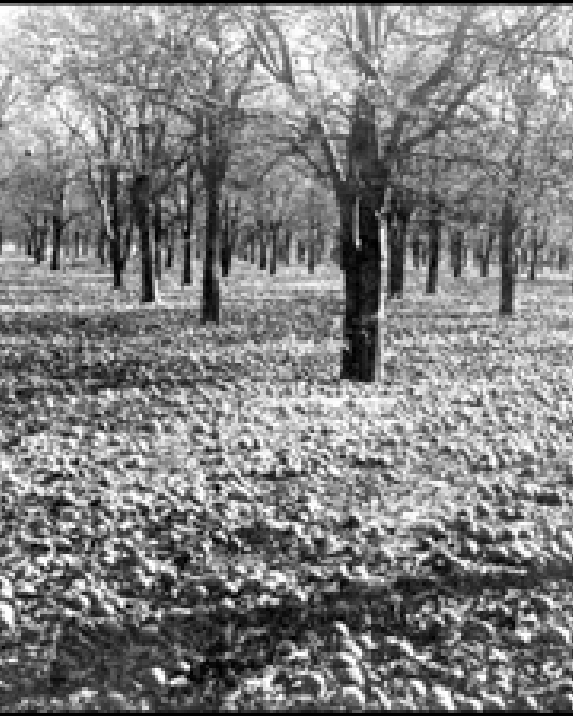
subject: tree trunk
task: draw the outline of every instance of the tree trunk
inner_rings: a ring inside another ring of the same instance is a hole
[[[193,188],[193,166],[190,159],[187,163],[186,180],[186,203],[185,220],[183,232],[183,262],[182,285],[184,286],[192,284],[191,263],[191,237],[193,222],[194,201]]]
[[[50,268],[52,270],[59,270],[61,266],[61,250],[62,228],[63,223],[62,219],[64,195],[63,189],[60,189],[55,203],[53,218],[52,222],[53,230],[52,252]]]
[[[204,325],[209,322],[218,324],[220,320],[220,299],[218,279],[215,270],[218,222],[219,200],[220,185],[215,174],[215,169],[213,165],[215,157],[212,157],[211,166],[207,167],[206,187],[207,199],[207,214],[205,256],[203,266],[203,279],[201,313],[201,324]],[[211,132],[214,132],[213,121],[211,118],[209,122]]]
[[[106,262],[105,251],[105,247],[107,235],[106,229],[102,226],[100,229],[98,237],[98,246],[97,250],[98,258],[102,266],[104,266]]]
[[[121,251],[121,229],[118,200],[118,167],[110,165],[109,170],[109,204],[111,212],[111,228],[112,236],[110,236],[110,256],[112,265],[113,277],[113,288],[118,291],[122,286],[122,277],[123,265]]]
[[[314,274],[315,270],[315,257],[316,246],[313,233],[314,233],[312,228],[309,236],[308,253],[308,274]]]
[[[415,228],[413,233],[412,242],[412,255],[413,267],[417,270],[419,269],[420,259],[420,232],[419,228]]]
[[[491,254],[496,235],[495,231],[490,230],[488,233],[488,242],[485,251],[482,250],[480,258],[481,259],[480,268],[480,276],[483,278],[487,278],[489,275],[489,270]]]
[[[515,227],[515,220],[513,214],[513,193],[508,191],[504,202],[501,220],[500,249],[500,267],[501,271],[500,300],[500,315],[511,315],[513,312],[514,290],[513,241],[513,234]]]
[[[531,255],[530,260],[529,273],[528,277],[530,281],[534,281],[538,256],[538,250],[539,246],[537,236],[537,227],[535,224],[535,218],[534,220],[534,225],[531,231]]]
[[[441,207],[439,202],[435,193],[431,191],[430,198],[430,217],[428,235],[428,267],[426,291],[427,294],[435,294],[437,285],[439,262],[440,238],[440,233],[441,223],[440,219]]]
[[[271,251],[270,264],[269,269],[270,275],[276,275],[277,267],[277,257],[278,239],[279,227],[280,225],[278,221],[272,221],[270,226],[271,230]]]
[[[297,259],[299,264],[301,264],[305,263],[305,246],[303,240],[299,238],[298,241]]]
[[[568,247],[564,246],[559,246],[558,264],[558,268],[559,272],[566,272],[568,265]]]
[[[263,221],[259,219],[257,222],[257,230],[259,238],[259,269],[264,271],[266,268],[266,242],[265,227]]]
[[[463,253],[463,240],[464,236],[462,230],[454,230],[452,233],[452,258],[453,278],[458,278],[462,275]]]
[[[80,233],[77,229],[74,233],[74,252],[75,258],[79,258],[80,254]]]
[[[142,275],[142,303],[152,303],[155,299],[155,289],[153,277],[153,255],[150,236],[150,178],[148,174],[144,173],[137,174],[134,184],[134,212],[138,228],[140,244]]]
[[[290,260],[292,240],[292,231],[290,226],[287,226],[285,232],[285,265],[288,266],[290,265]]]
[[[27,236],[26,250],[26,254],[28,257],[32,257],[33,255],[34,238],[33,231],[33,224],[31,228],[30,227],[30,232]]]
[[[221,239],[222,237],[221,248],[221,266],[222,276],[226,278],[229,274],[231,257],[230,256],[230,232],[229,209],[229,203],[227,198],[225,198],[223,209],[222,226]]]
[[[173,247],[174,241],[175,225],[171,224],[167,229],[167,233],[166,242],[167,246],[166,261],[165,265],[166,269],[171,269],[173,261]]]
[[[83,255],[88,257],[89,253],[90,235],[89,231],[85,230],[83,238],[84,238],[83,245]]]
[[[399,241],[399,229],[397,221],[396,206],[394,201],[394,205],[388,213],[386,217],[386,229],[388,258],[387,265],[387,298],[391,299],[400,294],[400,271],[399,264],[400,260]]]
[[[154,230],[155,254],[155,276],[157,281],[160,281],[162,276],[162,217],[161,202],[160,198],[155,199],[154,214],[154,220],[153,224]]]

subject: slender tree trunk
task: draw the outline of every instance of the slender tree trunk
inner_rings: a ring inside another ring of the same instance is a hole
[[[566,272],[568,265],[568,247],[561,245],[559,246],[558,261],[558,268],[559,272]]]
[[[305,258],[306,248],[304,244],[304,242],[300,237],[298,240],[298,248],[297,255],[298,263],[301,264],[305,263]]]
[[[313,234],[314,232],[312,228],[309,236],[308,253],[308,274],[314,274],[315,270],[316,258],[315,254],[316,248],[315,238]]]
[[[60,189],[55,204],[52,223],[53,229],[52,254],[50,268],[52,270],[59,270],[61,266],[61,249],[63,205],[64,195],[63,189]]]
[[[122,287],[122,281],[123,261],[121,251],[121,226],[119,213],[118,196],[118,166],[109,165],[109,204],[111,212],[111,220],[110,253],[113,275],[113,287],[116,291]]]
[[[142,303],[152,303],[155,299],[155,289],[153,277],[153,255],[150,234],[150,176],[146,173],[140,173],[136,178],[134,184],[134,200],[135,216],[137,224],[140,243],[140,247],[142,274]]]
[[[123,264],[122,271],[124,271],[126,267],[128,261],[132,255],[133,224],[131,219],[125,228],[124,245]]]
[[[270,271],[270,275],[275,275],[277,270],[277,259],[278,237],[280,223],[277,221],[271,221],[271,244]]]
[[[225,279],[229,275],[231,258],[230,255],[230,232],[229,209],[229,203],[227,198],[225,198],[223,209],[222,226],[221,239],[222,237],[221,248],[221,267],[222,275]]]
[[[74,252],[75,258],[79,258],[80,254],[80,233],[77,229],[74,233]]]
[[[40,261],[45,261],[46,259],[47,247],[49,231],[48,214],[44,213],[42,230],[40,236]]]
[[[420,259],[420,230],[416,227],[414,230],[412,240],[412,253],[413,267],[417,270],[419,269]]]
[[[166,269],[171,269],[173,261],[173,247],[174,241],[175,225],[171,224],[167,229],[166,244],[167,244],[166,263]]]
[[[287,226],[285,232],[285,263],[288,267],[290,264],[290,260],[292,241],[292,231],[290,226]]]
[[[529,275],[528,277],[530,281],[534,281],[535,279],[536,268],[538,256],[538,249],[539,247],[537,233],[536,219],[534,219],[534,225],[531,231],[531,253],[529,271]]]
[[[489,269],[490,263],[491,253],[495,240],[496,235],[495,231],[490,230],[488,233],[488,242],[485,251],[482,250],[481,256],[480,273],[481,278],[487,278],[489,275]]]
[[[184,286],[192,284],[191,261],[191,237],[193,222],[194,201],[193,190],[193,167],[190,159],[187,163],[186,184],[186,205],[184,229],[183,240],[183,266],[182,285]]]
[[[501,220],[500,249],[500,267],[501,271],[500,298],[500,314],[505,315],[510,315],[513,313],[514,291],[514,281],[515,283],[513,260],[513,235],[515,228],[515,220],[513,214],[513,192],[508,191],[505,198],[503,208]]]
[[[256,243],[255,231],[251,227],[250,231],[250,235],[251,257],[251,264],[254,265],[256,264],[255,243]]]
[[[437,285],[439,262],[440,238],[440,231],[441,225],[440,216],[441,208],[438,200],[436,194],[432,191],[430,195],[430,219],[429,224],[428,269],[426,291],[427,294],[435,294]]]
[[[153,225],[154,231],[155,253],[155,276],[158,281],[160,281],[162,276],[162,249],[161,245],[162,239],[162,219],[161,202],[160,198],[155,199],[154,214],[154,220]]]
[[[106,243],[107,235],[106,229],[101,225],[98,238],[98,257],[102,266],[104,266],[106,262],[105,247]]]
[[[216,172],[216,155],[212,155],[211,160],[206,172],[207,216],[205,252],[203,267],[203,287],[201,311],[201,324],[204,325],[209,322],[218,324],[220,320],[220,299],[218,279],[215,271],[217,238],[220,184],[217,179]],[[215,129],[213,120],[209,119],[210,146],[213,146]]]
[[[34,236],[33,235],[33,224],[28,235],[27,234],[26,253],[27,257],[32,257],[33,255]]]
[[[463,253],[463,240],[464,236],[462,231],[455,229],[451,235],[452,246],[453,276],[454,278],[458,278],[462,275]]]
[[[259,219],[257,222],[257,230],[259,238],[259,269],[263,271],[266,269],[266,228],[263,221]]]

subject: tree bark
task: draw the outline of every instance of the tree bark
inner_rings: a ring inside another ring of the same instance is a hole
[[[513,213],[513,193],[510,189],[506,195],[503,207],[501,221],[500,248],[500,265],[501,273],[500,296],[500,315],[510,315],[513,313],[514,291],[514,283],[515,281],[513,259],[513,234],[516,227],[516,223]]]
[[[79,258],[80,254],[80,233],[77,229],[74,233],[74,254],[75,258]]]
[[[299,264],[301,264],[305,263],[305,252],[306,254],[305,248],[306,248],[302,239],[299,238],[298,240],[297,259]]]
[[[430,195],[430,215],[428,237],[428,268],[426,290],[427,295],[436,293],[438,275],[440,243],[440,235],[441,223],[440,219],[441,207],[435,192],[432,191]]]
[[[381,234],[377,211],[382,208],[387,178],[378,160],[377,138],[374,105],[368,98],[359,94],[356,99],[348,141],[348,154],[351,171],[351,185],[338,198],[339,204],[342,247],[342,265],[345,277],[344,346],[342,356],[341,377],[362,382],[376,382],[381,380],[383,373],[383,323],[386,241]],[[357,218],[357,237],[353,235],[353,222]]]
[[[566,272],[568,265],[568,247],[563,245],[559,247],[558,264],[558,268],[559,272]]]
[[[255,232],[253,228],[252,227],[249,231],[249,238],[251,249],[251,264],[254,265],[256,264],[256,260],[255,247],[256,239]]]

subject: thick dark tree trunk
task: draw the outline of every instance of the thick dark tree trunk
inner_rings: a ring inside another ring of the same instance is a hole
[[[306,248],[303,240],[299,238],[298,240],[297,259],[299,264],[301,264],[305,263],[305,260]]]
[[[257,220],[257,231],[259,238],[259,269],[264,271],[266,268],[266,228],[262,220]]]
[[[462,275],[463,261],[463,243],[464,235],[462,230],[454,230],[452,236],[452,256],[453,264],[452,266],[454,278],[458,278]]]
[[[186,202],[185,221],[183,231],[183,262],[182,285],[184,286],[192,284],[191,261],[191,236],[193,224],[194,201],[193,188],[193,166],[191,160],[187,161],[186,182]]]
[[[150,234],[150,179],[149,175],[145,173],[141,173],[136,178],[134,184],[134,212],[139,234],[142,272],[142,303],[152,303],[155,299],[155,289],[153,277],[153,255]]]
[[[412,254],[413,266],[416,270],[419,269],[420,259],[420,232],[419,228],[415,228],[413,233],[412,242]]]
[[[80,233],[77,229],[74,233],[74,254],[75,258],[79,258],[80,254]]]
[[[513,234],[516,227],[516,223],[513,213],[513,193],[508,190],[503,207],[501,221],[500,246],[500,268],[501,272],[500,295],[500,314],[505,315],[510,315],[513,313],[514,291],[514,281],[515,283],[513,258],[514,254],[513,247]]]
[[[382,331],[380,312],[381,307],[382,276],[380,236],[378,220],[374,206],[362,199],[359,205],[359,221],[360,247],[355,246],[353,239],[352,201],[348,201],[340,207],[343,248],[342,265],[344,270],[345,288],[344,345],[342,356],[341,378],[366,382],[373,382],[379,379],[383,368],[381,347]]]
[[[205,250],[205,256],[203,266],[203,279],[201,313],[201,324],[204,325],[209,322],[218,324],[220,320],[220,299],[218,278],[215,270],[218,222],[219,200],[220,185],[216,176],[216,157],[212,157],[206,173],[207,215]],[[214,139],[214,130],[213,121],[210,120],[211,145]]]
[[[565,246],[559,246],[558,263],[558,268],[559,272],[565,272],[568,267],[568,248]]]
[[[440,243],[440,233],[441,225],[440,216],[441,208],[437,197],[433,191],[430,195],[430,217],[428,231],[428,268],[426,290],[427,295],[436,293],[438,275]]]
[[[277,261],[278,239],[279,229],[280,225],[278,221],[272,221],[270,226],[271,232],[271,253],[269,269],[270,275],[275,275],[277,271]]]
[[[221,266],[222,276],[226,278],[229,275],[231,258],[230,253],[230,237],[229,204],[227,197],[224,202],[223,209],[221,239],[222,237],[221,248]]]
[[[153,229],[154,227],[155,256],[155,276],[158,281],[161,280],[162,274],[162,245],[161,247],[162,239],[162,219],[161,202],[159,198],[155,199]]]

